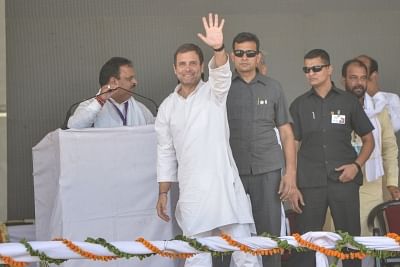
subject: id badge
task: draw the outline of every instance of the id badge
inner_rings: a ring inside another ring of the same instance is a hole
[[[342,115],[332,114],[331,123],[334,124],[345,124],[345,115]]]

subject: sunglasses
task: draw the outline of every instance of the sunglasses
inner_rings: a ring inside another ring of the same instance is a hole
[[[324,65],[317,65],[310,67],[305,67],[305,66],[302,68],[303,72],[307,74],[311,72],[309,71],[313,71],[314,73],[319,72],[325,67],[327,67],[330,65],[328,64]]]
[[[245,50],[247,51],[241,50],[234,50],[233,52],[236,57],[243,57],[245,53],[246,55],[246,57],[251,58],[256,56],[259,52],[254,50]]]

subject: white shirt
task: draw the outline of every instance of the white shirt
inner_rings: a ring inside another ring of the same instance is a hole
[[[400,130],[400,99],[398,95],[394,93],[379,91],[373,97],[374,100],[380,96],[381,95],[383,95],[387,103],[387,105],[390,117],[394,131],[396,132]]]
[[[125,103],[119,104],[111,99],[107,100],[103,107],[99,104],[97,100],[94,98],[81,103],[75,111],[73,115],[68,119],[68,128],[88,128],[93,126],[96,128],[106,128],[123,126],[123,122],[122,119],[110,101],[113,101],[114,105],[124,114],[123,107]],[[127,126],[139,126],[154,123],[154,117],[150,111],[141,103],[137,101],[132,97],[128,98],[127,121]]]
[[[375,146],[373,151],[368,159],[365,163],[365,177],[368,182],[376,181],[382,176],[384,175],[383,161],[382,154],[382,128],[378,116],[384,109],[386,105],[384,103],[374,103],[373,99],[367,94],[365,94],[364,99],[364,109],[374,128],[372,132],[374,139]]]
[[[200,81],[195,90],[186,99],[179,95],[180,84],[162,103],[159,110],[155,125],[158,141],[157,178],[158,182],[179,182],[180,193],[176,211],[176,218],[184,234],[190,236],[217,228],[224,225],[239,223],[253,223],[249,201],[246,195],[235,164],[229,144],[229,130],[226,109],[226,100],[231,82],[231,72],[228,63],[213,70],[214,62],[212,58],[209,64],[209,73],[210,77],[208,82]]]

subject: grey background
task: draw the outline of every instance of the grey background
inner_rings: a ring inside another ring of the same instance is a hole
[[[241,31],[252,31],[260,37],[262,49],[266,51],[269,75],[281,82],[290,102],[308,88],[301,69],[304,53],[313,48],[324,48],[330,53],[335,70],[334,79],[339,84],[340,68],[344,61],[362,53],[368,53],[380,62],[381,84],[385,90],[399,93],[400,26],[400,0],[338,0],[334,1],[316,0],[260,0],[256,1],[218,0],[6,0],[5,10],[6,18],[7,93],[8,179],[8,219],[34,218],[31,148],[49,132],[59,127],[63,122],[66,110],[73,103],[97,93],[99,68],[111,56],[122,56],[132,59],[140,82],[136,92],[146,95],[159,103],[172,91],[176,83],[172,68],[174,50],[183,42],[195,42],[205,49],[207,60],[211,54],[196,36],[202,29],[200,17],[211,11],[219,13],[226,19],[225,42],[230,51],[231,41],[235,34]],[[154,108],[148,101],[143,102],[154,112]]]

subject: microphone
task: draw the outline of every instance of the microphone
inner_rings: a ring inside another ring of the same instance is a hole
[[[117,87],[116,89],[120,89],[127,92],[132,95],[134,95],[147,100],[153,104],[155,108],[156,112],[156,114],[158,113],[158,109],[159,107],[157,103],[152,99],[148,97],[142,95],[127,89],[121,87]]]
[[[68,121],[72,114],[75,109],[75,107],[81,103],[89,100],[101,95],[105,94],[110,93],[117,90],[117,88],[113,89],[108,89],[108,90],[104,92],[91,97],[85,99],[72,104],[68,109],[66,115],[65,119],[61,127],[59,127],[63,130],[65,130],[69,129],[68,126]]]

